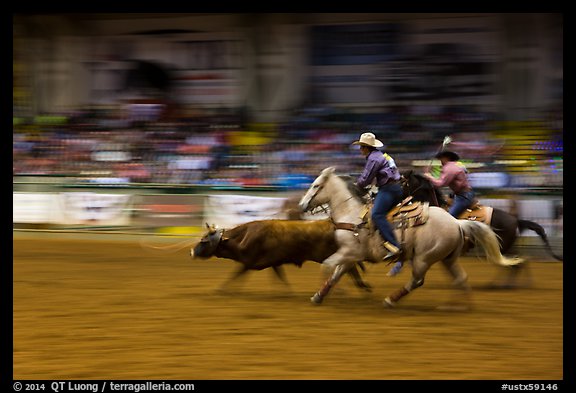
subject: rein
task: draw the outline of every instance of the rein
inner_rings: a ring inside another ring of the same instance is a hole
[[[359,235],[358,230],[364,228],[367,223],[366,221],[361,222],[360,224],[356,224],[339,222],[334,222],[334,221],[331,216],[330,218],[331,220],[334,225],[336,231],[337,230],[345,230],[352,231],[357,240],[359,241],[358,237]]]
[[[331,213],[330,215],[330,221],[334,224],[335,230],[346,230],[354,232],[354,236],[358,237],[359,235],[357,230],[363,227],[367,222],[363,222],[359,224],[347,223],[339,222],[335,222]],[[310,214],[315,214],[320,210],[326,213],[328,209],[324,205],[320,205],[310,210]],[[348,201],[354,198],[352,194],[351,196],[347,198],[330,209],[333,211],[338,207]],[[319,188],[312,198],[311,197],[310,202],[313,201],[319,191],[323,187],[319,187]]]
[[[357,239],[359,242],[358,235],[359,237],[358,229],[360,229],[364,227],[364,226],[368,223],[364,221],[359,224],[348,223],[342,222],[335,222],[332,216],[333,215],[330,215],[330,219],[331,221],[334,225],[336,230],[346,230],[354,232],[353,234]],[[350,196],[350,197],[341,202],[332,209],[333,211],[337,207],[341,205],[351,199],[355,197],[354,196]]]
[[[440,204],[438,200],[437,201],[436,193],[435,193],[433,188],[431,188],[430,192],[432,195],[433,202],[434,202],[436,206],[440,206]]]
[[[325,213],[328,213],[328,209],[324,204],[315,207],[309,210],[310,214],[316,214],[321,211]],[[354,196],[350,196],[350,197],[341,202],[337,205],[332,208],[332,210],[346,202],[351,199],[355,197]],[[310,199],[310,202],[315,198],[316,194]]]

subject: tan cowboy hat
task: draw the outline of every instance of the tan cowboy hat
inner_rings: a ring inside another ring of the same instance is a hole
[[[361,145],[373,147],[378,148],[378,147],[382,147],[384,145],[380,140],[376,139],[375,135],[372,133],[368,132],[361,135],[359,140],[352,143],[354,145]]]

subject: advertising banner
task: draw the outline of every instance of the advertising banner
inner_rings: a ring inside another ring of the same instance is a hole
[[[37,193],[13,192],[13,223],[30,223],[64,225],[73,225],[126,226],[131,224],[132,195],[104,194],[89,192],[47,193]]]
[[[222,228],[230,228],[251,221],[269,219],[288,219],[286,202],[289,198],[279,197],[264,197],[233,195],[210,195],[205,198],[204,213],[204,221],[211,225],[214,224]],[[302,219],[307,220],[318,220],[325,219],[329,217],[328,211],[324,212],[321,211],[313,214],[309,213],[302,214]]]
[[[56,211],[58,204],[58,194],[40,193],[13,192],[13,223],[30,223],[39,224],[54,223],[56,219]]]
[[[59,224],[74,225],[93,225],[116,226],[126,226],[130,224],[130,216],[132,200],[131,195],[113,194],[104,194],[89,192],[71,192],[58,194],[58,205],[57,220]]]
[[[268,219],[287,219],[286,213],[282,211],[286,198],[261,197],[237,195],[210,195],[205,199],[204,214],[204,220],[211,225],[214,224],[222,228],[228,228],[252,221]]]

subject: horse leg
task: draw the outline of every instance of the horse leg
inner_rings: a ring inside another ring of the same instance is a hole
[[[323,300],[323,299],[336,284],[344,273],[348,271],[358,261],[363,259],[354,251],[346,247],[342,247],[323,261],[321,267],[324,272],[329,271],[331,276],[325,281],[320,290],[311,297],[311,301],[315,304],[320,304]]]
[[[512,221],[504,221],[505,226],[504,229],[492,228],[499,237],[500,249],[502,254],[508,257],[515,257],[515,255],[510,255],[512,251],[516,251],[514,248],[518,231],[521,231],[514,216],[507,218]],[[499,288],[514,288],[518,286],[517,284],[518,276],[522,268],[523,263],[518,265],[510,266],[510,268],[507,272],[503,282],[497,277],[492,282],[492,287]],[[501,273],[497,273],[499,277]]]
[[[445,306],[440,306],[439,309],[444,310],[451,311],[466,310],[470,308],[470,302],[471,288],[468,282],[468,276],[462,266],[457,262],[458,254],[456,253],[441,261],[443,265],[453,278],[452,286],[462,290],[463,292],[461,293]]]
[[[423,285],[424,281],[425,275],[429,267],[425,261],[415,258],[412,264],[412,275],[410,281],[406,285],[399,289],[393,292],[387,297],[384,299],[383,304],[387,307],[394,307],[399,300],[415,289]]]
[[[489,287],[500,289],[514,289],[522,286],[518,283],[519,277],[522,272],[526,272],[527,280],[524,286],[531,287],[531,278],[526,263],[521,263],[519,264],[510,266],[505,269],[505,277],[501,278],[500,269],[496,274]],[[493,230],[499,237],[501,252],[506,258],[518,258],[518,256],[510,253],[515,250],[515,241],[517,237],[515,226],[505,231],[501,230]]]
[[[310,299],[312,303],[318,305],[322,303],[324,297],[328,294],[332,287],[334,287],[341,277],[344,274],[348,268],[344,265],[340,264],[342,265],[337,265],[330,276],[325,282],[319,291],[314,294]]]
[[[506,277],[504,283],[498,285],[494,284],[492,286],[497,288],[504,289],[515,289],[521,287],[532,287],[532,277],[530,271],[526,262],[520,264],[511,266],[507,270]],[[525,274],[525,279],[523,285],[519,283],[520,279],[520,275],[523,271]]]
[[[361,289],[367,292],[371,292],[372,291],[372,287],[368,284],[363,281],[358,269],[356,265],[355,265],[346,273],[350,275],[353,280],[356,287]]]

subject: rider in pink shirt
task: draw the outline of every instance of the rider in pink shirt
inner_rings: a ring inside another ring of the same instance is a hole
[[[448,211],[452,216],[457,217],[472,205],[474,197],[474,193],[468,179],[467,171],[463,164],[458,161],[460,158],[456,153],[449,151],[443,151],[436,155],[436,158],[440,159],[442,166],[441,177],[437,179],[427,172],[423,175],[436,187],[449,187],[454,193],[454,197],[452,205]],[[386,274],[389,276],[395,276],[400,272],[403,266],[403,262],[396,262],[393,268]]]
[[[468,179],[468,173],[464,165],[459,162],[460,157],[456,153],[449,151],[443,151],[435,156],[442,162],[442,170],[440,178],[437,179],[427,172],[423,175],[436,187],[448,187],[454,192],[454,199],[449,211],[452,216],[457,217],[472,205],[475,194]]]

